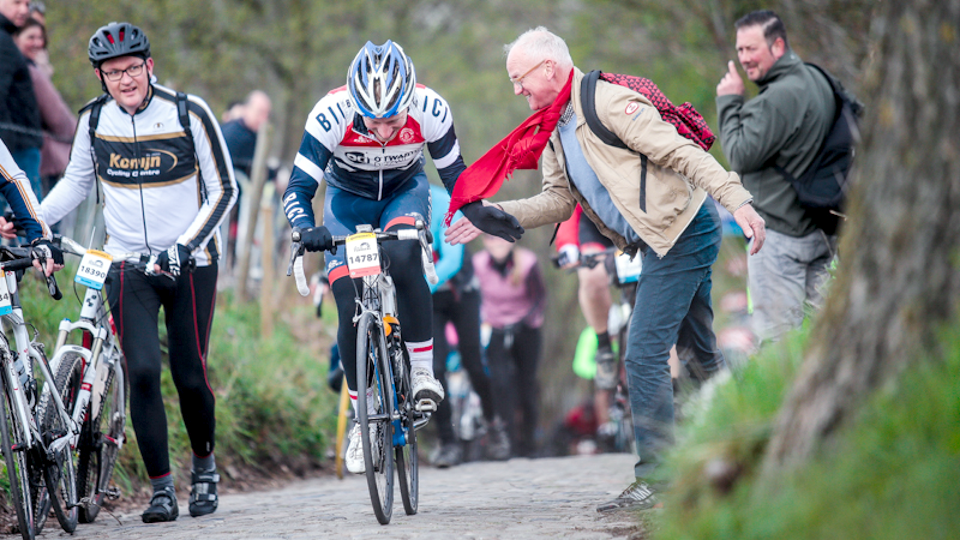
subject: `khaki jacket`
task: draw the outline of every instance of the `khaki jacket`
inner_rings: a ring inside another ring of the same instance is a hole
[[[642,240],[660,256],[665,256],[695,216],[709,193],[731,213],[752,199],[750,193],[743,188],[737,174],[726,170],[709,154],[692,141],[679,135],[673,125],[662,120],[654,105],[642,95],[625,87],[599,81],[596,88],[597,114],[603,124],[635,151],[613,147],[602,142],[586,124],[581,105],[580,84],[584,74],[575,67],[571,97],[577,120],[576,135],[587,161],[611,196],[613,203]],[[529,198],[499,203],[507,213],[514,215],[524,227],[535,227],[567,220],[578,202],[600,231],[622,249],[631,248],[623,237],[606,226],[567,177],[559,130],[555,130],[542,156],[542,192]]]

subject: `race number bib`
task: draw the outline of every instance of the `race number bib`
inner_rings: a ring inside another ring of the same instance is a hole
[[[641,274],[642,266],[642,259],[638,253],[632,260],[630,256],[620,251],[615,258],[615,262],[618,279],[621,284],[636,282]]]
[[[379,274],[381,271],[379,251],[375,233],[358,233],[349,236],[346,240],[345,247],[345,255],[350,277],[353,278]]]
[[[82,258],[75,277],[75,282],[79,283],[95,290],[101,290],[107,277],[108,272],[112,261],[112,256],[104,252],[93,250],[88,250]]]
[[[12,304],[6,278],[6,272],[0,269],[0,316],[8,314],[12,312]]]

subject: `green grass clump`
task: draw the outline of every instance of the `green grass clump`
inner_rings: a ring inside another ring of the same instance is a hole
[[[874,539],[955,538],[960,524],[960,336],[945,336],[941,355],[914,362],[900,378],[868,398],[854,419],[824,453],[802,469],[762,482],[757,473],[777,413],[799,366],[804,337],[798,334],[784,346],[767,349],[726,384],[718,388],[710,406],[687,422],[669,468],[676,481],[668,496],[663,515],[650,517],[656,538],[736,539],[764,539],[869,538]],[[705,470],[718,463],[725,464],[737,480],[729,484],[706,481]]]

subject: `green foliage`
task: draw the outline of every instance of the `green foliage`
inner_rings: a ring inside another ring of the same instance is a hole
[[[664,515],[655,518],[658,538],[768,539],[849,538],[899,539],[904,538],[952,538],[960,527],[960,499],[956,495],[960,474],[957,464],[960,451],[960,337],[954,332],[943,335],[943,354],[916,363],[903,377],[872,395],[848,429],[808,467],[772,480],[761,480],[756,471],[779,408],[799,365],[805,337],[796,335],[788,346],[765,350],[734,379],[717,389],[712,405],[683,429],[684,434],[670,467],[677,481],[668,498]],[[718,463],[732,464],[737,478],[731,489],[726,481],[708,481],[705,471]]]

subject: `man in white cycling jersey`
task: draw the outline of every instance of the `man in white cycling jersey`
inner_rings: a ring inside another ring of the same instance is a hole
[[[167,426],[160,381],[162,367],[158,323],[161,305],[165,314],[171,370],[193,454],[189,511],[194,517],[213,513],[218,506],[217,485],[219,479],[214,458],[215,398],[207,380],[208,346],[214,311],[219,255],[223,247],[218,228],[238,197],[232,164],[215,117],[202,99],[155,84],[149,40],[140,28],[124,21],[100,27],[89,41],[88,55],[106,94],[90,102],[82,111],[66,174],[41,204],[42,214],[50,223],[56,223],[95,191],[102,204],[107,238],[104,250],[114,256],[106,291],[129,372],[131,418],[139,449],[153,488],[153,496],[141,519],[146,523],[174,521],[179,513],[169,459]],[[123,259],[129,252],[150,255],[157,264],[138,265],[138,259]]]
[[[346,86],[332,90],[317,103],[309,115],[293,172],[284,197],[284,210],[292,226],[300,230],[303,244],[308,251],[330,251],[332,235],[353,234],[360,223],[390,231],[413,226],[417,218],[429,223],[431,212],[428,180],[424,171],[423,146],[428,149],[446,189],[451,191],[464,166],[448,103],[430,88],[417,84],[413,63],[400,46],[388,40],[382,46],[367,42],[349,66]],[[411,241],[386,243],[383,248],[397,291],[399,313],[410,358],[413,390],[417,403],[439,402],[445,395],[433,372],[432,298],[422,270],[419,243]],[[352,321],[355,310],[355,285],[349,277],[342,249],[325,255],[326,268],[338,308],[340,324],[337,339],[353,407],[357,407],[356,354],[356,329]],[[478,203],[463,207],[463,213],[479,226],[512,240],[523,232],[513,219],[494,208]],[[365,469],[357,424],[352,428],[345,463],[351,473],[363,473]],[[321,181],[327,181],[322,226],[317,226],[311,202]]]

